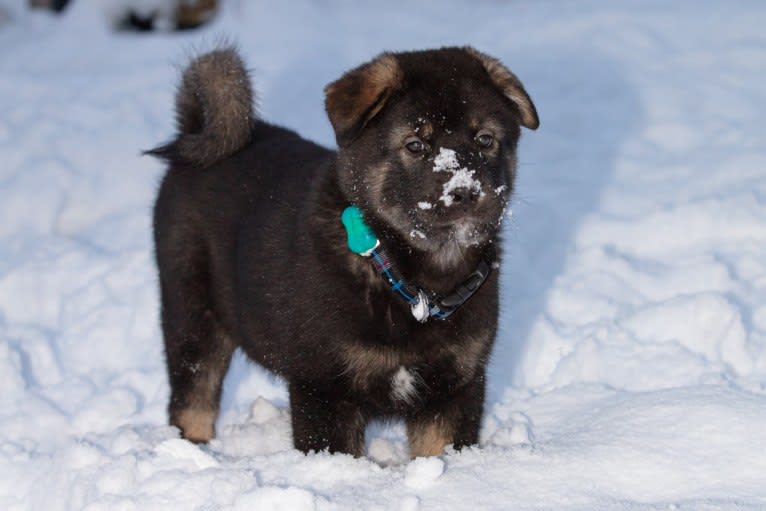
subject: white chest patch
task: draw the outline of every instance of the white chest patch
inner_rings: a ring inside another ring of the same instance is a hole
[[[408,370],[403,365],[399,368],[392,378],[391,394],[391,398],[398,401],[402,401],[408,404],[412,403],[417,396],[417,386],[416,384],[417,376]]]

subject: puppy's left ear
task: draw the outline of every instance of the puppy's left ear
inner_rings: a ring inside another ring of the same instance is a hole
[[[384,53],[373,60],[346,73],[339,79],[325,87],[325,108],[335,132],[338,146],[344,147],[351,143],[368,123],[379,113],[393,92],[401,87],[402,72],[397,60],[394,56],[388,53]]]
[[[478,60],[479,60],[494,84],[501,92],[506,97],[516,104],[521,114],[522,125],[527,128],[534,130],[538,128],[539,124],[539,119],[535,106],[518,78],[498,60],[474,49],[466,46],[465,51]]]

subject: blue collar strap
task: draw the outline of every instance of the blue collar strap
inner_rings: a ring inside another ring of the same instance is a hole
[[[409,304],[414,317],[421,322],[425,322],[431,317],[446,319],[475,294],[491,273],[492,253],[486,253],[473,273],[450,293],[442,298],[409,284],[402,279],[377,238],[364,221],[361,211],[357,206],[349,206],[344,210],[341,219],[346,231],[349,249],[360,256],[369,257],[375,269],[387,282],[393,292],[397,294]]]

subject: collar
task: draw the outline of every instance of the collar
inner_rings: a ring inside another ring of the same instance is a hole
[[[346,231],[349,250],[361,256],[369,258],[373,266],[389,285],[392,291],[410,305],[413,316],[420,322],[426,322],[429,318],[446,319],[475,294],[491,273],[492,264],[495,258],[494,249],[486,249],[476,269],[461,283],[445,296],[441,296],[406,282],[400,275],[378,239],[364,220],[360,209],[353,205],[346,208],[341,215],[341,220]]]

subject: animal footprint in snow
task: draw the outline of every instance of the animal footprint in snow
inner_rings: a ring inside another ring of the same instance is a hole
[[[491,436],[490,441],[491,444],[503,447],[509,447],[523,445],[532,445],[534,441],[534,436],[530,419],[524,414],[520,412],[513,412],[501,427]]]

